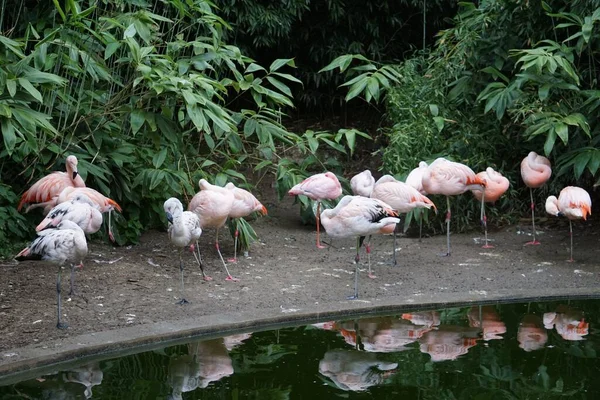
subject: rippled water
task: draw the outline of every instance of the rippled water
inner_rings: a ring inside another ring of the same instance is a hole
[[[84,365],[0,388],[0,399],[328,399],[332,398],[415,399],[600,399],[600,364],[597,358],[600,342],[597,328],[600,323],[600,300],[582,300],[451,308],[343,321],[329,321],[307,326],[244,334],[190,343]]]

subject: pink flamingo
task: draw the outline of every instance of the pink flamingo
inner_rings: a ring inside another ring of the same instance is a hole
[[[233,204],[228,216],[231,219],[236,219],[245,217],[254,212],[258,212],[263,215],[267,215],[267,208],[259,202],[257,198],[248,191],[244,189],[236,187],[233,183],[230,182],[226,184],[225,188],[232,191],[234,198]],[[234,236],[234,258],[227,261],[233,262],[237,262],[237,246],[239,231],[236,224],[236,228]]]
[[[422,179],[423,189],[430,194],[442,194],[446,196],[447,200],[447,212],[446,216],[447,232],[447,251],[446,256],[450,256],[450,221],[451,217],[450,200],[450,196],[461,194],[469,190],[475,189],[479,187],[485,187],[487,182],[478,176],[466,165],[449,161],[443,158],[437,158],[425,171]]]
[[[525,315],[519,325],[517,333],[517,340],[519,343],[519,347],[528,352],[543,348],[548,339],[548,335],[540,317],[532,314]]]
[[[570,257],[569,262],[573,262],[573,239],[572,220],[581,219],[586,220],[587,215],[591,215],[591,199],[589,193],[580,187],[568,186],[561,190],[558,199],[554,196],[548,197],[545,204],[546,212],[555,216],[565,216],[569,219],[570,229]]]
[[[538,155],[538,154],[532,151],[521,161],[521,175],[525,184],[530,190],[532,221],[532,230],[533,240],[524,245],[538,245],[541,243],[536,240],[535,217],[535,205],[533,195],[533,188],[538,188],[544,185],[552,175],[551,162],[546,157]]]
[[[184,298],[184,285],[182,252],[183,248],[194,244],[199,251],[198,241],[202,233],[199,217],[194,213],[189,211],[183,211],[183,205],[179,199],[172,197],[165,201],[163,205],[167,220],[169,223],[168,232],[171,243],[175,246],[179,248],[179,252],[181,287],[181,300],[177,303],[182,305],[190,303]],[[195,258],[200,267],[204,281],[213,280],[205,274],[199,255],[197,256],[195,251],[192,251]]]
[[[412,170],[408,175],[405,181],[405,183],[413,187],[418,190],[421,194],[425,195],[429,194],[423,189],[422,181],[422,177],[424,173],[428,166],[427,162],[421,161],[418,167]],[[422,215],[419,219],[419,241],[421,241],[422,235],[422,228],[423,218]]]
[[[224,226],[234,202],[234,195],[231,190],[211,184],[204,179],[199,180],[200,191],[192,198],[187,209],[198,215],[202,229],[211,228],[216,228],[215,242],[215,246],[223,265],[227,275],[226,281],[238,281],[239,279],[232,277],[228,270],[219,248],[218,237],[219,229]]]
[[[478,189],[471,191],[477,200],[481,201],[481,214],[480,218],[484,227],[485,235],[485,243],[481,248],[493,248],[493,245],[488,244],[487,227],[487,219],[485,211],[485,202],[489,202],[492,203],[499,199],[508,189],[510,184],[507,178],[489,166],[485,171],[480,172],[477,174],[481,179],[486,181],[486,186],[484,190]]]
[[[54,200],[56,205],[73,199],[79,195],[85,195],[93,202],[98,205],[102,213],[107,212],[109,216],[108,227],[109,239],[114,242],[115,241],[111,225],[111,214],[113,209],[115,209],[119,212],[122,212],[122,208],[113,200],[103,195],[94,189],[86,187],[67,187],[60,192],[60,193]]]
[[[372,175],[370,170],[364,170],[364,171],[352,177],[350,181],[351,188],[354,195],[358,195],[366,197],[370,197],[372,191],[375,185],[375,180]]]
[[[322,248],[326,247],[320,244],[320,201],[326,199],[333,200],[338,198],[342,193],[341,185],[336,175],[331,172],[323,173],[314,175],[306,179],[293,187],[288,193],[293,196],[298,195],[304,195],[312,200],[317,201],[316,221],[317,233],[317,237],[316,242],[317,248]]]
[[[415,188],[405,183],[398,181],[390,175],[385,175],[377,181],[377,182],[371,193],[371,198],[379,199],[388,205],[398,213],[407,213],[417,208],[429,208],[433,207],[437,212],[435,205],[430,199],[423,195]],[[394,230],[393,265],[397,265],[396,258],[396,231]],[[369,252],[369,244],[367,244],[367,252]]]
[[[23,194],[17,208],[20,211],[25,204],[29,204],[25,211],[28,212],[33,208],[44,207],[44,214],[47,214],[51,208],[58,204],[53,200],[65,187],[84,187],[86,186],[77,169],[78,160],[75,156],[71,155],[66,158],[66,172],[54,172],[40,179]]]
[[[324,210],[321,215],[321,219],[323,226],[328,234],[333,237],[342,237],[357,236],[357,254],[355,261],[358,259],[358,253],[364,239],[367,235],[392,233],[396,225],[401,220],[397,217],[397,213],[388,205],[380,200],[358,196],[344,196],[337,206],[333,209]],[[355,277],[354,296],[349,297],[349,299],[358,299],[358,272],[359,274],[358,262],[356,262]],[[368,251],[368,256],[369,276],[372,278],[370,258],[370,252]]]
[[[57,328],[62,329],[67,328],[67,325],[61,322],[61,277],[62,265],[66,262],[72,263],[71,274],[71,293],[73,290],[73,280],[74,262],[79,261],[87,255],[88,249],[85,234],[81,228],[73,221],[66,220],[60,222],[56,228],[48,229],[38,232],[38,236],[31,244],[16,255],[15,258],[18,261],[33,260],[41,260],[50,262],[58,265],[58,271],[56,288],[57,292]]]

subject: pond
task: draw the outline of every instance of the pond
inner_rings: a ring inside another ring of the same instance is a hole
[[[227,336],[222,338],[196,341],[132,355],[80,365],[28,380],[0,387],[0,399],[328,399],[332,398],[387,399],[541,399],[563,398],[576,399],[600,398],[600,364],[597,359],[600,340],[597,328],[600,323],[600,300],[564,300],[560,301],[457,307],[351,320],[329,321],[305,326]]]

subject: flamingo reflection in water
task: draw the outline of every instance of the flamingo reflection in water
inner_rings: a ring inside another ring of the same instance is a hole
[[[420,344],[420,351],[429,354],[434,362],[449,360],[454,360],[468,352],[468,349],[476,345],[479,337],[479,329],[448,325],[444,326],[440,326],[439,329],[428,332],[419,340]]]
[[[519,347],[528,352],[534,351],[543,348],[548,339],[548,335],[540,317],[535,315],[530,314],[524,316],[519,326],[517,334],[517,340],[519,343]]]
[[[416,312],[402,314],[402,319],[408,320],[416,325],[428,326],[426,327],[439,326],[440,324],[440,312],[433,310],[428,311]]]
[[[167,398],[170,400],[181,400],[183,392],[190,392],[198,388],[205,388],[212,382],[216,382],[224,377],[232,375],[234,371],[231,359],[226,348],[224,338],[188,343],[188,354],[172,359],[169,365],[169,371],[168,382],[173,389],[171,395]]]
[[[92,397],[92,387],[101,384],[103,379],[103,373],[98,363],[92,363],[68,371],[63,374],[63,380],[66,382],[78,383],[85,386],[84,393],[85,398],[88,399]]]
[[[582,337],[589,333],[589,323],[585,322],[583,315],[583,312],[567,306],[560,305],[555,312],[544,313],[543,318],[543,322],[546,329],[550,329],[555,328],[557,332],[564,340],[575,341],[586,340]]]
[[[470,327],[481,328],[483,332],[483,339],[486,341],[497,339],[503,339],[502,334],[506,333],[506,324],[500,320],[500,317],[493,306],[473,306],[469,311],[467,315]]]
[[[330,379],[340,389],[346,391],[363,391],[373,386],[382,384],[384,380],[394,374],[398,365],[397,363],[380,360],[380,356],[376,353],[362,352],[354,350],[349,350],[336,349],[326,352],[319,364],[319,372],[324,376]]]
[[[368,318],[357,321],[347,321],[338,324],[338,328],[347,343],[368,352],[379,352],[383,353],[404,351],[409,349],[407,345],[416,341],[433,328],[425,326],[419,326],[414,324],[409,321],[392,317],[380,317],[376,318]]]

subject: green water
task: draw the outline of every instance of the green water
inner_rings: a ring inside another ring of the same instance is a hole
[[[600,364],[597,359],[600,341],[597,329],[600,324],[600,299],[467,307],[344,321],[329,321],[318,324],[201,341],[89,364],[0,388],[0,399],[127,399],[330,399],[334,398],[387,399],[600,399]]]

